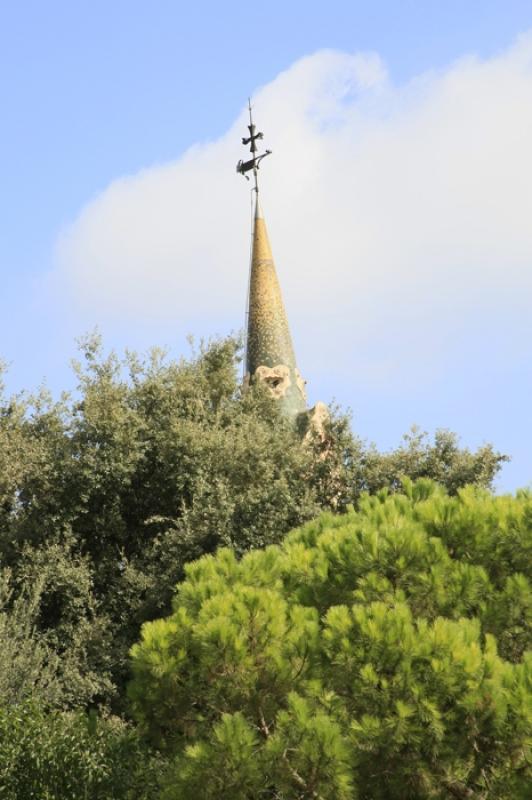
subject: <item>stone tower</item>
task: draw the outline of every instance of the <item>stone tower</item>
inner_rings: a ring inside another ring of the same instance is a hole
[[[252,120],[250,107],[249,137],[242,140],[244,144],[250,144],[252,158],[246,162],[239,162],[236,170],[247,178],[247,172],[252,172],[254,177],[255,206],[248,304],[247,339],[245,366],[246,370],[245,384],[256,380],[264,382],[272,394],[278,401],[284,415],[295,420],[307,411],[305,384],[297,368],[287,317],[273,259],[265,222],[260,204],[257,172],[261,161],[270,151],[257,156],[257,140],[263,138],[263,134],[256,131]]]

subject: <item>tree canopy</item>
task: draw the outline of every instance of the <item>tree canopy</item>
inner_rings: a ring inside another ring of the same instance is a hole
[[[341,519],[351,504],[365,503],[364,492],[401,491],[402,476],[435,478],[453,494],[467,483],[489,488],[505,457],[486,444],[474,453],[461,447],[455,434],[438,430],[433,439],[413,428],[398,449],[383,454],[353,434],[348,415],[333,408],[323,430],[302,437],[280,415],[275,402],[259,385],[242,394],[238,372],[240,345],[234,338],[212,341],[176,363],[156,349],[143,358],[131,353],[105,356],[97,336],[81,342],[81,362],[75,365],[78,389],[55,400],[46,390],[9,396],[0,389],[0,796],[12,800],[38,797],[71,800],[82,797],[160,800],[160,779],[176,755],[170,744],[183,736],[193,746],[192,728],[185,734],[143,721],[142,726],[132,722],[125,691],[131,670],[127,655],[143,623],[169,614],[176,584],[184,578],[187,563],[229,547],[235,564],[250,551],[268,553],[288,532],[329,509]],[[485,623],[500,631],[499,646],[506,659],[518,659],[526,646],[525,601],[528,589],[518,574],[496,603],[485,611]],[[254,732],[244,709],[220,717],[219,737],[234,744],[233,757],[243,765],[246,750],[257,754]],[[290,710],[323,727],[324,740],[330,735],[330,725],[308,689],[301,702],[289,689],[276,717],[276,730],[291,735]],[[282,622],[286,601],[281,597],[280,616],[269,621],[287,632],[287,646],[292,639],[291,627]],[[343,757],[345,741],[339,720],[331,746]],[[315,611],[306,606],[308,643],[315,639]],[[197,778],[188,761],[180,761],[183,776],[189,775],[185,797]],[[264,761],[246,761],[250,777],[264,775]],[[145,745],[143,730],[150,730],[157,753]],[[198,739],[196,744],[215,764],[215,754]],[[350,762],[345,764],[346,786],[352,783]],[[226,759],[227,751],[220,745],[217,758]]]
[[[76,365],[78,391],[55,400],[46,392],[0,398],[0,562],[5,588],[0,611],[10,616],[10,639],[21,602],[27,610],[24,651],[44,660],[56,671],[48,690],[64,708],[95,703],[120,707],[127,673],[127,654],[143,622],[169,612],[172,593],[188,561],[227,545],[239,554],[277,542],[291,529],[314,517],[323,507],[343,511],[349,503],[357,503],[362,491],[388,486],[397,489],[402,475],[435,477],[452,491],[467,483],[489,486],[504,458],[487,445],[475,453],[460,448],[455,435],[438,431],[433,443],[414,430],[398,449],[384,455],[352,434],[348,416],[333,410],[324,434],[304,442],[279,415],[275,402],[258,387],[242,396],[238,374],[239,342],[232,338],[217,340],[192,351],[191,357],[173,363],[155,349],[144,359],[134,354],[104,356],[99,337],[89,337],[81,343],[81,362]],[[5,674],[11,669],[7,648],[0,657]],[[23,696],[32,690],[29,676],[24,689],[17,679]],[[36,674],[35,664],[27,664],[26,676]]]
[[[531,784],[532,663],[531,638],[532,493],[522,492],[516,497],[497,497],[472,486],[452,497],[431,481],[404,482],[404,494],[381,493],[360,498],[359,508],[342,515],[325,514],[288,535],[284,542],[239,558],[228,548],[188,565],[170,616],[144,625],[141,642],[132,649],[134,679],[129,691],[138,721],[152,742],[169,754],[172,764],[163,797],[174,800],[197,796],[220,799],[335,800],[417,800],[459,798],[513,800],[528,797]]]

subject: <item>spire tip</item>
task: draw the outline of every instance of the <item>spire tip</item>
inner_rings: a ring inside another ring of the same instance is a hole
[[[257,140],[263,140],[263,133],[259,131],[257,132],[255,124],[253,122],[251,101],[248,97],[249,120],[250,119],[248,127],[249,132],[249,136],[241,138],[243,145],[250,145],[251,157],[248,161],[239,160],[236,169],[238,173],[242,174],[249,181],[248,171],[253,174],[254,182],[254,189],[258,194],[258,171],[260,163],[265,157],[271,154],[270,150],[266,149],[264,153],[257,155]]]

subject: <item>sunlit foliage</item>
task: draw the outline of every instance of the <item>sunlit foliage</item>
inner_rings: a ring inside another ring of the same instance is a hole
[[[139,722],[151,741],[173,757],[174,768],[167,782],[166,798],[177,800],[198,794],[207,798],[310,798],[392,800],[463,797],[525,799],[531,786],[530,757],[532,655],[529,650],[531,637],[532,495],[523,492],[517,497],[494,497],[484,490],[468,488],[451,497],[428,480],[405,482],[403,495],[385,492],[361,498],[359,510],[342,515],[325,514],[289,535],[283,544],[237,558],[230,549],[203,558],[186,568],[186,579],[177,592],[170,617],[145,624],[141,641],[132,651],[135,677],[129,691]]]

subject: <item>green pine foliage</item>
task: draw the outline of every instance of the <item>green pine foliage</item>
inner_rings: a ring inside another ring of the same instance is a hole
[[[143,732],[171,761],[164,792],[165,800],[183,800],[193,796],[231,800],[304,800],[442,800],[461,797],[482,800],[525,800],[531,791],[532,673],[531,633],[532,495],[523,491],[516,497],[497,497],[472,486],[452,496],[429,480],[405,481],[403,495],[385,491],[361,497],[358,510],[341,515],[325,514],[291,533],[283,543],[238,557],[228,548],[186,566],[186,579],[178,588],[171,616],[144,625],[141,640],[131,651],[134,679],[129,689],[132,707]]]

